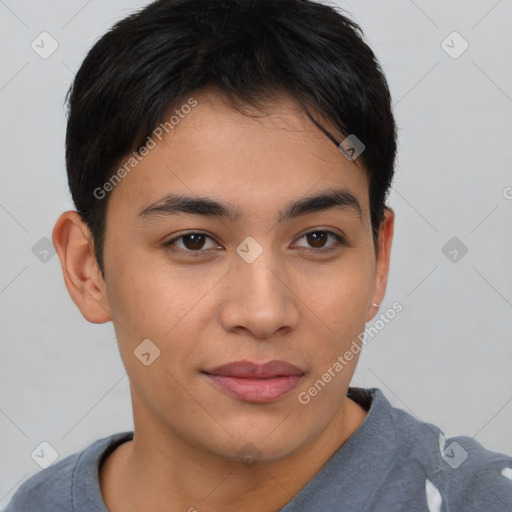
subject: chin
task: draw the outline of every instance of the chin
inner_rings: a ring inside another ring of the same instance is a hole
[[[306,433],[302,432],[281,431],[280,435],[276,432],[271,433],[275,426],[271,429],[266,429],[265,433],[260,435],[255,434],[254,430],[244,435],[240,434],[226,439],[224,443],[215,450],[219,455],[229,460],[241,462],[248,465],[253,465],[257,463],[269,463],[278,461],[286,458],[298,451],[307,443]]]

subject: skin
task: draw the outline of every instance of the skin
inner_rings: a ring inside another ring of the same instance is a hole
[[[357,355],[306,406],[297,399],[300,392],[308,390],[349,347],[376,313],[385,293],[395,213],[389,208],[380,229],[377,255],[372,241],[367,178],[362,168],[347,159],[288,97],[274,98],[269,111],[255,119],[238,113],[216,90],[203,90],[194,95],[199,104],[117,185],[108,198],[104,252],[105,281],[94,258],[89,230],[74,210],[61,214],[52,234],[69,292],[85,319],[94,323],[113,322],[122,359],[130,380],[135,438],[117,448],[100,468],[100,486],[105,503],[111,512],[150,510],[169,511],[276,511],[290,501],[314,476],[363,421],[367,412],[345,396],[358,360]],[[229,362],[243,359],[263,363],[276,359],[288,361],[306,372],[298,386],[291,393],[271,403],[246,402],[220,391],[201,372]],[[242,212],[237,221],[189,214],[138,217],[138,211],[171,192],[210,197],[237,207]],[[336,208],[314,212],[278,224],[276,214],[290,202],[333,188],[347,188],[361,204],[362,218],[352,210]],[[264,251],[253,263],[246,263],[235,250],[248,235],[254,238]],[[149,339],[162,351],[148,367],[133,354],[143,339]],[[319,240],[304,233],[331,231],[346,238],[342,246],[331,235]],[[257,461],[249,464],[240,459],[249,442],[257,451]],[[167,248],[162,243],[197,230],[208,237],[201,239],[182,238]],[[342,140],[342,136],[324,120],[323,124]],[[332,248],[330,253],[318,253],[321,248]]]

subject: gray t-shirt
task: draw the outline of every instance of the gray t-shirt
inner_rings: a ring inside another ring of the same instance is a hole
[[[512,512],[512,457],[487,450],[470,437],[456,437],[447,439],[437,427],[417,420],[403,410],[392,407],[379,389],[350,388],[348,395],[369,411],[363,423],[304,488],[280,511],[282,512]],[[109,512],[101,496],[97,470],[103,458],[110,453],[120,444],[133,438],[133,432],[123,432],[98,440],[81,452],[67,457],[31,477],[18,488],[5,512]],[[199,502],[193,505],[199,512],[202,508]]]

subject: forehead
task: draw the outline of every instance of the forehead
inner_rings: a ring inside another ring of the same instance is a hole
[[[176,107],[167,118],[173,122],[160,138],[152,137],[155,143],[112,191],[108,209],[112,206],[137,211],[169,193],[215,197],[235,205],[242,216],[260,210],[282,212],[282,205],[306,195],[326,189],[346,189],[359,199],[363,213],[368,209],[368,180],[362,165],[349,160],[327,136],[319,130],[295,102],[286,96],[277,97],[263,110],[245,106],[243,112],[237,111],[222,94],[206,89],[187,98],[182,103],[196,105],[191,108]],[[337,137],[336,129],[322,119],[321,124]]]

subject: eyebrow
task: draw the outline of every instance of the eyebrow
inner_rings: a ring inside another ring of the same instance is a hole
[[[207,197],[197,197],[171,193],[152,203],[140,209],[136,217],[141,221],[148,220],[152,217],[167,216],[182,214],[190,214],[222,218],[233,221],[239,220],[243,213],[233,205]],[[357,214],[362,222],[363,216],[361,205],[355,196],[348,189],[330,189],[302,198],[287,205],[278,213],[278,222],[280,223],[312,213],[334,209],[338,209],[348,213]]]

